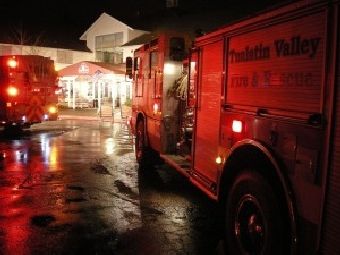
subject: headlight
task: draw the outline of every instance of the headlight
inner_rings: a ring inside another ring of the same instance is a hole
[[[8,59],[7,62],[7,66],[11,68],[16,68],[18,63],[17,62],[15,59],[15,57]]]
[[[11,86],[7,88],[7,92],[8,96],[14,97],[18,95],[18,89],[12,86]]]
[[[49,114],[53,114],[57,113],[57,107],[53,106],[50,106],[48,109]]]

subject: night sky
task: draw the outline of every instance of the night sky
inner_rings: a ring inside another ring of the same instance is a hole
[[[156,29],[161,26],[186,27],[182,24],[189,24],[187,29],[200,29],[208,31],[227,23],[235,19],[246,16],[272,5],[280,3],[285,1],[278,0],[178,0],[180,5],[177,9],[165,10],[165,0],[125,0],[121,1],[113,0],[89,0],[85,1],[65,0],[52,1],[40,0],[1,0],[0,5],[0,42],[6,43],[29,44],[33,44],[58,47],[57,46],[74,48],[81,43],[79,38],[104,11],[133,28],[149,30]]]

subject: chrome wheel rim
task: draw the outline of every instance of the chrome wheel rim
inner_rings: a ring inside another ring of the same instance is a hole
[[[246,254],[262,254],[263,250],[265,246],[266,238],[267,231],[266,222],[261,208],[257,199],[253,195],[247,194],[241,198],[237,208],[235,220],[235,224],[234,229],[236,238],[240,248]]]

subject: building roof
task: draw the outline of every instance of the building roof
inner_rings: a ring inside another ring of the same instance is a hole
[[[124,64],[113,65],[111,64],[98,62],[82,61],[77,63],[76,63],[58,71],[58,75],[59,77],[70,76],[77,76],[81,75],[94,76],[100,74],[121,74],[119,75],[125,74],[125,68]]]
[[[79,39],[82,40],[87,40],[87,36],[88,32],[92,29],[99,23],[101,19],[106,18],[108,18],[114,21],[118,22],[122,24],[128,28],[132,30],[133,29],[121,21],[118,20],[114,18],[110,15],[105,12],[103,12],[96,21],[92,23],[90,27],[81,35]]]
[[[155,34],[147,33],[133,39],[122,45],[122,47],[127,46],[131,46],[142,45],[147,43],[151,41],[152,39],[156,38],[156,36]]]

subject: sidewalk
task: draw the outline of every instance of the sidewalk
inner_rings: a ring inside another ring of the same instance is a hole
[[[101,120],[110,121],[109,117],[102,118],[101,119],[97,108],[78,108],[74,109],[70,108],[60,108],[59,110],[58,119],[61,120],[92,120],[99,121]],[[122,108],[114,108],[114,116],[111,121],[118,122],[122,122],[126,117],[127,116],[131,116],[131,107],[123,105]]]

